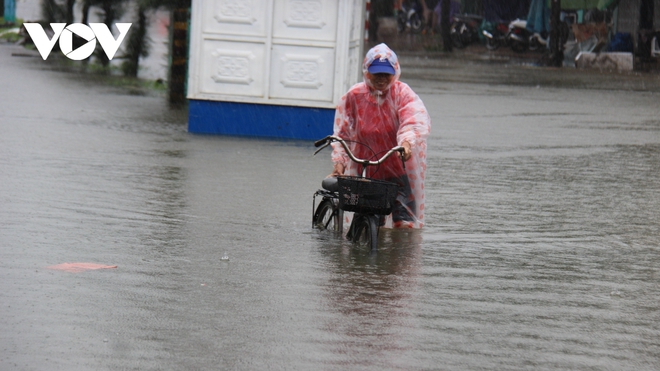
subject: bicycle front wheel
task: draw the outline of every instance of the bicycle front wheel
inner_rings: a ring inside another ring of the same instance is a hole
[[[338,209],[330,199],[326,199],[321,202],[318,207],[313,217],[313,227],[323,230],[328,230],[336,232],[340,231],[339,230],[339,216]]]
[[[378,235],[378,217],[362,215],[358,216],[356,215],[354,220],[351,238],[353,242],[361,246],[368,247],[373,252],[377,251]]]

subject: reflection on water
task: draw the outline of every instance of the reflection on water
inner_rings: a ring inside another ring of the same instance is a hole
[[[382,230],[378,255],[370,255],[340,238],[311,229],[312,195],[331,168],[328,153],[313,157],[312,143],[192,135],[186,132],[186,111],[170,110],[159,97],[129,96],[114,89],[72,79],[69,73],[42,70],[36,61],[17,61],[0,46],[0,64],[13,73],[0,74],[0,85],[14,87],[12,94],[0,90],[0,317],[1,369],[117,370],[233,369],[422,370],[430,369],[653,370],[660,368],[660,268],[658,211],[660,207],[660,126],[657,116],[657,95],[640,92],[529,88],[410,80],[431,112],[434,128],[429,142],[426,228],[421,231]],[[45,269],[64,262],[86,262],[119,266],[115,269],[74,274]]]
[[[332,367],[368,367],[376,369],[389,369],[397,365],[404,366],[402,356],[411,350],[405,340],[416,323],[412,307],[419,295],[422,251],[422,231],[399,231],[382,228],[379,238],[380,249],[375,256],[347,241],[334,239],[325,240],[319,248],[325,259],[324,265],[329,271],[328,281],[323,285],[323,302],[334,315],[322,324],[324,330],[336,337],[337,341],[327,345],[329,354],[326,364]],[[322,235],[330,233],[318,232]]]

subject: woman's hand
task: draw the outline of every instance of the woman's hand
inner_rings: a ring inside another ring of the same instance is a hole
[[[339,163],[337,163],[334,165],[333,172],[329,175],[326,177],[336,177],[344,174],[345,169],[343,164]]]
[[[409,160],[412,154],[411,150],[411,146],[409,142],[405,141],[400,145],[404,148],[404,151],[402,155],[402,158],[404,162]]]

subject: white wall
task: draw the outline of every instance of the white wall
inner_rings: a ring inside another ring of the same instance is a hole
[[[191,47],[190,52],[188,98],[194,99],[333,108],[341,96],[361,76],[362,49],[364,26],[363,15],[365,6],[362,0],[193,0],[191,27]]]

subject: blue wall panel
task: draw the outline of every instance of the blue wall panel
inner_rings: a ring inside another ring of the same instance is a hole
[[[189,125],[188,130],[192,133],[228,135],[317,140],[333,133],[334,109],[284,106],[244,103],[198,100],[189,100]]]

